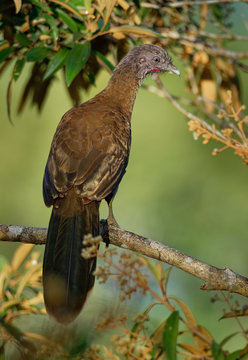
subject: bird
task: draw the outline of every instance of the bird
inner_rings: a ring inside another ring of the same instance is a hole
[[[94,284],[94,272],[96,268],[96,256],[89,258],[81,256],[87,245],[83,244],[84,237],[90,233],[93,237],[99,235],[99,207],[102,200],[106,200],[109,208],[108,224],[118,226],[113,215],[112,203],[120,182],[126,170],[129,157],[131,141],[131,116],[137,92],[142,82],[149,74],[169,72],[179,75],[179,70],[173,64],[170,56],[161,46],[150,44],[144,44],[133,47],[121,60],[114,70],[106,87],[92,99],[72,108],[63,115],[58,125],[53,138],[43,178],[43,196],[46,207],[53,206],[47,234],[43,265],[43,278],[44,300],[47,313],[58,322],[64,324],[69,324],[78,316]]]

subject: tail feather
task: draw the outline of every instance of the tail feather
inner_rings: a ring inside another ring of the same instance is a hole
[[[53,209],[49,225],[47,240],[44,258],[43,271],[44,300],[48,313],[61,323],[68,323],[74,320],[81,310],[85,302],[88,293],[94,285],[94,277],[93,273],[96,266],[96,258],[85,259],[81,255],[83,247],[82,243],[84,236],[90,233],[94,236],[99,235],[99,202],[92,202],[84,206],[80,215],[76,215],[72,217],[65,217],[58,213]]]

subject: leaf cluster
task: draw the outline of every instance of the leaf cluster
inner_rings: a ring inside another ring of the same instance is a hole
[[[242,112],[245,110],[245,106],[243,105],[236,109],[233,102],[232,92],[230,90],[226,93],[227,97],[225,104],[225,108],[221,109],[217,115],[218,119],[222,120],[223,126],[218,130],[214,123],[210,126],[206,123],[202,123],[196,120],[191,120],[188,122],[189,130],[193,132],[194,139],[197,140],[201,135],[203,139],[203,144],[208,144],[212,140],[216,141],[222,144],[222,147],[214,148],[211,154],[215,156],[219,153],[229,148],[233,149],[235,154],[239,156],[243,159],[243,162],[246,166],[248,163],[248,146],[247,129],[248,117]]]
[[[147,2],[120,0],[88,0],[84,2],[76,0],[67,1],[63,0],[16,0],[12,2],[8,0],[3,0],[0,5],[0,73],[4,73],[10,62],[13,68],[8,89],[8,106],[10,114],[11,93],[13,82],[18,80],[27,65],[31,64],[30,76],[23,90],[18,109],[22,110],[29,95],[36,106],[41,109],[50,86],[58,71],[62,68],[69,93],[75,105],[80,102],[80,89],[86,90],[95,83],[97,75],[102,67],[111,73],[114,67],[110,59],[111,54],[114,58],[114,63],[118,62],[126,53],[132,44],[151,42],[159,44],[172,50],[184,64],[187,71],[187,82],[188,90],[196,96],[196,91],[206,98],[212,101],[217,100],[217,95],[219,84],[212,70],[216,66],[222,79],[220,85],[221,89],[236,87],[237,100],[239,96],[239,88],[235,74],[235,67],[245,67],[238,59],[248,57],[246,52],[232,52],[228,50],[228,42],[248,41],[248,39],[231,33],[230,17],[233,9],[232,5],[219,3],[207,5],[202,4],[193,6],[191,2],[177,2],[176,4],[159,2]],[[189,68],[193,72],[197,85],[193,84]],[[213,32],[206,30],[210,26]],[[206,110],[210,110],[209,104]]]
[[[27,64],[32,64],[32,70],[23,92],[19,105],[18,110],[22,110],[28,96],[32,95],[32,102],[41,109],[48,90],[57,71],[63,69],[66,83],[71,97],[75,104],[79,102],[79,88],[87,90],[90,86],[95,84],[95,79],[102,66],[111,72],[114,67],[107,57],[113,47],[117,49],[117,62],[128,51],[126,35],[131,34],[139,37],[150,36],[156,37],[160,35],[149,29],[144,29],[137,27],[141,22],[139,15],[135,13],[139,7],[132,2],[109,0],[92,2],[88,1],[83,6],[81,1],[75,0],[66,1],[54,0],[43,1],[37,0],[12,2],[5,0],[0,4],[0,61],[1,67],[0,72],[4,72],[9,62],[14,62],[13,70],[8,89],[8,104],[10,108],[11,89],[13,81],[17,81]],[[132,26],[123,26],[129,22],[133,16]]]
[[[51,358],[55,359],[122,360],[160,360],[165,359],[174,360],[179,357],[191,360],[198,359],[231,360],[248,358],[248,345],[247,330],[239,323],[238,316],[247,317],[247,308],[241,309],[236,301],[233,305],[227,296],[220,293],[216,295],[213,301],[220,301],[222,297],[229,310],[223,314],[222,319],[228,319],[232,318],[240,324],[240,331],[233,333],[230,327],[230,334],[218,343],[205,327],[199,324],[191,310],[183,301],[173,296],[169,296],[167,288],[171,268],[163,268],[162,264],[137,255],[131,255],[128,251],[117,253],[110,248],[100,255],[105,264],[97,270],[96,275],[98,279],[104,278],[104,283],[111,278],[116,278],[120,288],[120,297],[129,299],[137,292],[149,294],[152,300],[149,306],[143,311],[139,308],[135,316],[131,317],[124,313],[116,312],[112,309],[101,312],[102,316],[96,325],[94,343],[90,345],[85,339],[85,333],[75,327],[57,332],[52,328],[43,334],[23,330],[30,317],[44,316],[45,312],[41,290],[41,263],[39,259],[39,253],[33,249],[33,245],[21,245],[16,251],[10,263],[2,262],[0,277],[1,294],[0,301],[0,354],[3,359],[8,355],[9,349],[14,347],[16,352],[16,359],[37,359]],[[231,352],[225,349],[228,342],[233,338],[238,336],[244,337],[246,344],[243,348]],[[152,310],[159,306],[160,312],[160,323],[154,329]],[[105,340],[102,345],[101,335],[104,330]]]
[[[131,360],[133,359],[160,360],[164,359],[175,360],[180,356],[185,359],[224,359],[228,360],[246,358],[248,353],[248,340],[246,331],[240,323],[240,335],[246,339],[246,344],[244,348],[230,352],[225,349],[226,344],[239,333],[231,333],[220,342],[217,342],[205,327],[199,324],[191,310],[183,301],[173,296],[167,295],[167,287],[171,268],[163,269],[161,262],[155,262],[143,257],[138,257],[126,252],[115,259],[115,256],[111,250],[107,250],[103,255],[100,255],[104,260],[106,264],[106,275],[117,278],[120,285],[121,295],[121,299],[127,297],[127,293],[126,288],[123,288],[122,283],[123,278],[128,278],[130,288],[135,289],[131,293],[138,292],[150,294],[154,300],[143,313],[138,313],[128,324],[128,316],[122,315],[116,318],[113,314],[109,314],[98,323],[98,330],[101,331],[107,328],[114,329],[119,333],[112,336],[112,340],[113,348],[109,349],[104,346],[93,346],[89,351],[90,359],[94,358],[99,360],[108,359],[118,360],[123,359]],[[149,326],[149,322],[152,317],[152,309],[158,306],[160,307],[161,318],[164,318],[156,329],[152,331]],[[223,315],[222,319],[232,317],[236,320],[241,312],[237,310],[238,304],[232,306],[230,300],[224,295],[220,293],[224,297],[224,301],[230,309],[230,312]],[[103,268],[95,276],[102,278]],[[247,311],[243,309],[242,316],[247,316]],[[156,291],[154,289],[154,280],[157,285]],[[185,337],[186,334],[191,335],[191,339]],[[216,296],[215,301],[220,300],[220,297]],[[128,292],[128,296],[130,299],[130,292]],[[165,315],[169,310],[169,315]]]

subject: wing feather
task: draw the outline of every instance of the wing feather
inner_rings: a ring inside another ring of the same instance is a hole
[[[50,206],[60,193],[64,193],[73,187],[84,197],[94,200],[101,200],[110,194],[118,184],[125,171],[130,147],[130,126],[125,129],[118,128],[116,124],[118,121],[118,113],[110,112],[106,113],[102,112],[98,114],[95,112],[85,110],[84,106],[80,106],[72,109],[63,116],[54,136],[45,171],[43,182],[43,194],[46,205]]]

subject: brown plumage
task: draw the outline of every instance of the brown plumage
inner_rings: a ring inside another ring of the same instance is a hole
[[[53,207],[48,233],[44,259],[43,274],[44,296],[47,311],[58,321],[62,323],[69,323],[78,315],[94,282],[94,272],[96,265],[96,258],[86,259],[81,256],[82,242],[85,235],[90,233],[94,236],[99,235],[99,209],[100,201],[104,199],[108,202],[110,210],[108,221],[114,221],[111,204],[128,162],[131,140],[131,128],[130,123],[132,111],[137,91],[142,81],[149,73],[158,72],[172,72],[179,75],[177,68],[173,65],[169,56],[162,48],[154,45],[142,45],[133,48],[121,61],[116,67],[106,88],[92,99],[68,111],[62,118],[58,126],[53,139],[45,171],[43,182],[43,192],[45,204]]]

